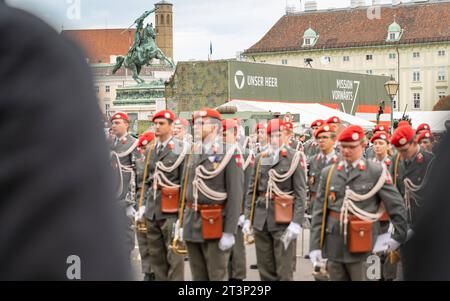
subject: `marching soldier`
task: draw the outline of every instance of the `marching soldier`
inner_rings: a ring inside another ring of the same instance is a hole
[[[307,212],[312,212],[314,202],[317,196],[318,189],[320,178],[321,173],[324,168],[332,164],[336,164],[341,158],[336,154],[334,146],[336,142],[336,130],[332,125],[324,124],[316,130],[314,134],[316,141],[318,141],[319,147],[321,152],[313,158],[311,159],[309,168],[308,183],[310,195],[309,203],[307,207]]]
[[[203,109],[194,113],[194,136],[202,141],[194,147],[194,153],[187,169],[187,178],[186,205],[183,225],[184,237],[189,255],[189,261],[194,281],[227,281],[227,268],[229,260],[230,252],[235,243],[235,236],[241,209],[244,183],[242,166],[243,160],[235,145],[224,144],[221,135],[221,114],[214,109]]]
[[[172,133],[172,128],[175,117],[173,112],[166,110],[155,113],[152,119],[156,126],[156,130],[155,134],[158,139],[153,150],[151,152],[148,164],[149,177],[147,183],[149,186],[147,197],[145,216],[148,222],[148,230],[147,235],[150,254],[150,262],[152,269],[155,274],[155,280],[160,281],[184,281],[184,258],[169,249],[173,238],[172,235],[177,218],[180,198],[182,187],[182,177],[185,157],[189,150],[183,142],[173,138]]]
[[[262,281],[293,281],[293,266],[292,261],[294,247],[292,243],[300,233],[304,217],[304,208],[303,204],[306,199],[306,163],[303,154],[293,150],[282,144],[283,121],[275,119],[268,122],[267,133],[269,141],[269,149],[258,155],[256,159],[247,195],[245,213],[246,219],[243,229],[244,235],[252,235],[252,227],[254,230],[258,270]]]
[[[265,151],[268,147],[267,138],[267,130],[266,132],[267,127],[267,123],[261,122],[259,122],[256,127],[257,141],[256,153],[260,153]]]
[[[316,267],[322,260],[322,256],[328,259],[327,267],[331,281],[356,281],[366,280],[367,273],[366,260],[370,256],[379,232],[379,219],[383,213],[380,209],[380,201],[384,201],[385,208],[395,229],[389,242],[387,242],[388,252],[397,249],[406,238],[407,228],[405,207],[401,196],[395,188],[388,172],[383,166],[363,158],[363,152],[366,145],[366,139],[363,129],[358,126],[349,126],[338,136],[343,160],[338,163],[327,167],[322,171],[317,198],[314,208],[311,231],[310,256],[312,262]]]
[[[135,194],[136,190],[135,175],[135,165],[136,159],[140,157],[140,155],[137,149],[138,140],[128,134],[129,120],[128,115],[119,111],[113,115],[111,119],[112,127],[112,131],[115,136],[115,138],[111,146],[111,151],[113,166],[117,172],[116,174],[117,186],[118,187],[117,196],[119,203],[124,209],[126,212],[128,225],[126,245],[130,255],[134,248],[135,243],[134,219],[136,212],[135,207]]]
[[[431,132],[431,128],[429,124],[425,123],[423,123],[419,125],[416,130],[416,135],[418,136],[423,132]]]
[[[189,132],[190,126],[190,124],[188,120],[180,118],[178,118],[174,120],[173,125],[174,123],[173,130],[173,134],[174,138],[178,139],[178,140],[187,142],[189,144],[193,143],[192,142],[192,138]]]
[[[374,150],[373,144],[369,146],[368,146],[365,151],[365,157],[368,159],[372,159],[376,157]],[[379,124],[372,130],[373,135],[375,135],[381,132],[387,133],[388,131],[389,133],[389,128],[383,125],[379,125]]]
[[[151,281],[155,279],[154,273],[151,271],[149,247],[147,239],[147,224],[144,217],[145,209],[145,180],[148,174],[148,163],[152,149],[155,136],[153,132],[147,132],[139,137],[138,147],[141,151],[142,156],[136,162],[136,185],[137,183],[136,198],[138,201],[136,219],[136,233],[139,249],[141,260],[141,269],[144,276],[144,281]]]
[[[284,140],[285,145],[289,147],[294,150],[300,151],[304,152],[304,148],[301,142],[300,141],[296,139],[293,130],[293,123],[291,122],[289,117],[285,117],[283,134],[285,141]]]
[[[432,133],[428,131],[423,131],[418,135],[417,140],[422,149],[431,153],[433,153],[433,149],[434,137]]]
[[[246,277],[246,256],[244,240],[242,229],[245,220],[244,211],[244,207],[245,193],[243,193],[242,198],[240,216],[237,231],[235,235],[235,244],[231,251],[228,269],[228,276],[230,281],[243,281]],[[224,144],[233,145],[237,144],[238,122],[233,119],[222,120]],[[247,166],[252,163],[252,158],[249,158],[251,155],[244,145],[242,146],[238,144],[238,150],[242,157],[242,167],[244,171],[244,188],[248,186],[248,174],[251,173],[251,168]]]
[[[404,198],[408,214],[408,223],[413,230],[420,215],[420,211],[424,201],[421,196],[422,191],[428,175],[434,155],[422,149],[415,138],[414,130],[409,126],[404,126],[397,128],[392,137],[391,142],[396,148],[398,153],[392,165],[392,173],[394,176],[394,183]]]
[[[343,131],[344,127],[340,118],[336,116],[332,116],[334,117],[331,117],[327,120],[324,122],[332,126],[336,129],[336,135],[339,136],[342,131]]]
[[[322,120],[316,120],[311,124],[312,136],[304,145],[304,151],[307,158],[307,162],[309,163],[311,158],[318,154],[320,151],[317,141],[314,138],[314,132],[326,122]]]

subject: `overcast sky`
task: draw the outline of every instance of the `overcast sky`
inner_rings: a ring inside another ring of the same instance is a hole
[[[249,48],[263,36],[285,12],[286,4],[293,5],[298,9],[301,0],[170,0],[174,5],[174,55],[176,61],[194,59],[207,59],[209,50],[210,40],[213,45],[213,58],[218,59],[235,57],[237,52]],[[49,0],[6,0],[9,4],[21,7],[38,15],[54,26],[57,30],[66,29],[109,28],[127,28],[143,11],[153,9],[153,4],[160,0],[143,0]],[[350,0],[317,0],[319,9],[324,9],[334,7],[345,7],[350,5]],[[146,22],[154,22],[154,15]],[[380,3],[390,3],[391,1],[385,0]],[[366,0],[368,4],[372,0]],[[79,19],[77,15],[79,11]]]

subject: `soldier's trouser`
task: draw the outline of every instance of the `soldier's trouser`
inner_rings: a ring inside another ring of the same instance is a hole
[[[141,263],[142,273],[146,274],[150,274],[152,271],[151,272],[150,257],[149,248],[148,244],[147,233],[142,233],[138,231],[136,231],[136,233],[139,249],[141,259]]]
[[[296,239],[291,242],[292,246],[293,244],[292,261],[292,268],[294,272],[296,271],[297,259],[297,239]]]
[[[133,218],[131,218],[127,216],[127,221],[126,242],[126,246],[128,253],[130,256],[135,247],[135,234],[134,223]],[[131,256],[130,258],[131,261]]]
[[[201,243],[185,242],[188,250],[190,267],[193,279],[193,281],[228,281],[227,265],[228,266],[230,251],[225,252],[219,249],[219,240],[214,240]]]
[[[184,257],[173,252],[169,248],[171,242],[173,226],[177,218],[170,218],[160,221],[148,221],[148,230],[147,234],[151,268],[155,275],[155,281],[184,281]]]
[[[292,259],[294,247],[294,242],[291,242],[287,250],[284,249],[284,246],[280,239],[284,231],[270,232],[267,229],[267,224],[262,232],[255,229],[255,241],[257,261],[258,268],[260,275],[261,281],[293,281],[293,268]]]
[[[237,279],[242,280],[246,278],[246,254],[244,240],[244,236],[242,232],[242,229],[239,225],[237,232],[235,236],[235,244],[231,251],[229,263],[228,268],[228,274],[230,279]]]
[[[348,263],[341,263],[328,260],[327,265],[327,269],[330,276],[330,281],[367,281],[367,270],[368,266],[366,262]]]

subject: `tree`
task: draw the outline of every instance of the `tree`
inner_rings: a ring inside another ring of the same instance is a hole
[[[448,95],[446,96],[441,98],[434,107],[433,110],[434,111],[450,111],[450,95]]]

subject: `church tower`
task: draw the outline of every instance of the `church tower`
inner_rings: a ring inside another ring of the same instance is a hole
[[[173,60],[173,5],[164,0],[163,0],[155,4],[156,11],[155,14],[155,27],[157,35],[156,41],[157,45],[166,56],[172,60]]]

